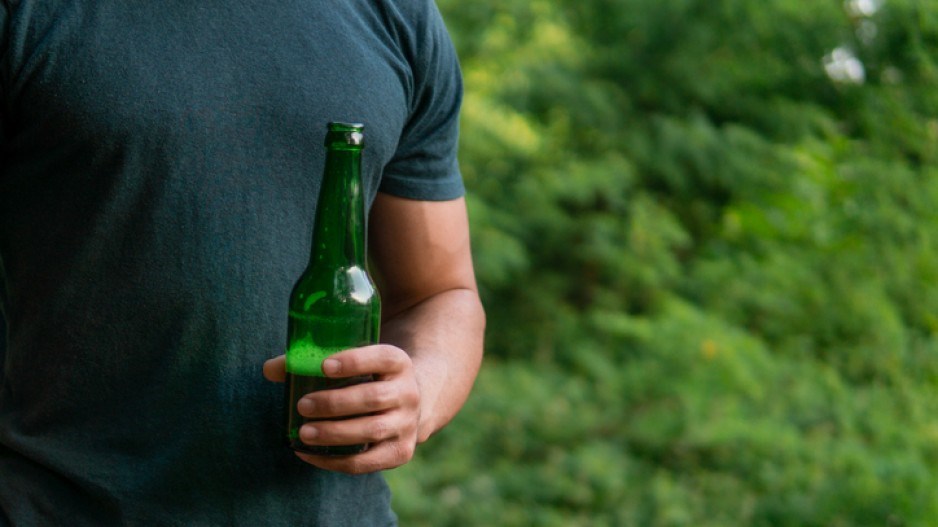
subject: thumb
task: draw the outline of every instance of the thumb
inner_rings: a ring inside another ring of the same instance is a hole
[[[273,382],[284,382],[286,377],[285,366],[285,355],[280,355],[264,362],[263,369],[263,374],[266,379]]]

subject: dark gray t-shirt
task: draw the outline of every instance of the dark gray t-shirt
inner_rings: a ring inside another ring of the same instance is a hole
[[[312,221],[322,168],[325,124],[332,119],[365,123],[364,184],[369,203],[379,190],[407,198],[440,200],[458,197],[463,191],[455,156],[461,84],[454,51],[432,0],[196,0],[2,0],[0,46],[0,306],[7,323],[5,347],[0,341],[0,525],[262,525],[361,526],[394,524],[388,491],[381,475],[350,476],[321,471],[298,461],[282,440],[282,387],[262,379],[261,363],[283,351],[287,297],[308,258]]]

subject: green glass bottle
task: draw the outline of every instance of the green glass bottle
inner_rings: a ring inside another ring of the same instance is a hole
[[[380,320],[380,298],[366,267],[366,243],[365,204],[362,190],[361,163],[363,145],[363,125],[332,122],[328,126],[325,144],[327,148],[324,174],[316,210],[309,264],[294,286],[289,302],[286,371],[287,436],[290,446],[295,450],[320,455],[348,455],[364,451],[368,445],[310,446],[302,443],[298,437],[299,427],[309,420],[297,414],[297,401],[312,391],[335,389],[371,380],[371,376],[337,379],[324,377],[321,367],[323,360],[332,354],[349,348],[378,343]]]

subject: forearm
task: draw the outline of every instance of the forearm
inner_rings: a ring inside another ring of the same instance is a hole
[[[466,401],[478,372],[482,358],[485,317],[477,292],[470,289],[451,289],[435,295],[407,309],[387,317],[382,325],[382,342],[394,345],[406,351],[410,355],[421,394],[418,442],[422,442],[449,423]]]

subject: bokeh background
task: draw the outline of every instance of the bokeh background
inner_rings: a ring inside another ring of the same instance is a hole
[[[388,473],[402,526],[698,526],[938,526],[938,0],[438,0],[461,57],[466,85],[460,156],[467,185],[477,271],[489,319],[486,360],[472,398],[453,424],[420,449],[413,463]]]

